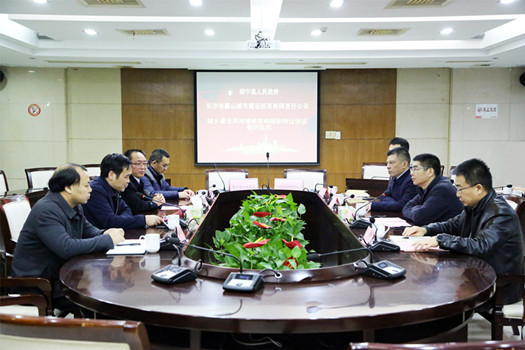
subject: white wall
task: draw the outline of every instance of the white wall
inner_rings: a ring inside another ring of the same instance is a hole
[[[412,157],[422,153],[431,153],[436,155],[448,170],[448,154],[450,90],[450,69],[442,69],[398,69],[397,77],[396,118],[396,136],[406,138],[410,143],[410,153]]]
[[[525,68],[496,68],[494,69],[459,69],[453,70],[451,75],[452,89],[450,125],[451,126],[449,147],[451,164],[457,164],[464,160],[475,157],[484,160],[490,168],[492,173],[494,186],[509,184],[525,186],[525,87],[519,83],[519,75],[525,72]],[[498,119],[475,119],[475,104],[498,104]]]
[[[484,160],[491,169],[494,187],[506,184],[525,185],[525,87],[519,83],[519,75],[525,72],[525,68],[481,68],[473,69],[399,69],[397,87],[396,135],[407,138],[411,144],[411,156],[421,153],[435,153],[445,166],[446,172],[451,165],[456,165],[465,160],[476,157]],[[498,104],[499,112],[498,119],[475,119],[475,104]]]
[[[24,168],[57,166],[66,162],[87,163],[99,163],[105,154],[113,152],[122,152],[120,69],[47,69],[11,68],[2,68],[8,81],[0,92],[0,168],[6,172],[10,189],[15,190],[27,188]],[[38,104],[42,110],[39,116],[33,117],[28,113],[28,106],[34,103]]]

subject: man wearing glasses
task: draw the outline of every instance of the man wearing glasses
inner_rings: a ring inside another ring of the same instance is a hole
[[[168,184],[165,179],[164,172],[169,166],[170,161],[168,152],[163,149],[155,149],[151,154],[149,160],[149,166],[143,179],[144,185],[144,189],[151,194],[162,194],[166,200],[179,199],[188,199],[193,196],[193,192],[187,188],[183,187],[173,187]]]
[[[133,215],[146,213],[154,211],[160,207],[165,201],[164,196],[159,193],[153,195],[144,189],[144,184],[142,179],[145,175],[148,165],[144,152],[139,149],[129,149],[123,154],[131,160],[131,172],[130,181],[124,192],[122,193],[122,197],[131,210]]]
[[[410,172],[413,184],[419,187],[418,194],[403,207],[402,213],[404,217],[410,220],[416,225],[423,225],[435,222],[443,221],[458,215],[463,210],[463,206],[457,197],[455,189],[450,179],[440,175],[441,171],[441,167],[439,158],[432,154],[425,153],[417,155],[414,159]]]
[[[435,223],[421,227],[416,226],[405,229],[403,236],[430,236],[421,239],[413,245],[417,249],[427,250],[431,247],[438,247],[456,252],[480,257],[492,266],[498,276],[506,274],[523,274],[523,240],[519,219],[514,211],[503,197],[496,194],[492,187],[492,176],[486,164],[478,159],[470,159],[460,164],[455,170],[456,176],[455,185],[459,199],[465,208],[461,214],[447,221]],[[523,284],[510,285],[504,292],[505,304],[512,303],[520,300]]]

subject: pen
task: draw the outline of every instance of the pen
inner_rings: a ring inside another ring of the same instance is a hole
[[[127,243],[123,244],[117,244],[117,246],[137,246],[142,244],[139,243]]]

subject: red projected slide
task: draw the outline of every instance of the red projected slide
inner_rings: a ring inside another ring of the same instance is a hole
[[[196,72],[196,164],[243,164],[266,163],[266,153],[270,153],[270,163],[279,164],[318,164],[318,144],[319,140],[318,121],[318,72]]]

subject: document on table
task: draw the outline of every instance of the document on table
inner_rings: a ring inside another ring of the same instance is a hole
[[[145,246],[142,244],[144,240],[134,239],[129,239],[117,244],[114,248],[107,251],[105,255],[142,255],[146,253]]]
[[[427,250],[416,250],[413,245],[415,243],[423,238],[428,238],[426,237],[414,237],[406,236],[390,235],[389,238],[392,242],[393,243],[399,246],[401,251],[406,252],[423,252],[430,251],[428,252],[444,251],[444,250],[438,247],[432,247]]]
[[[376,222],[381,224],[387,227],[406,227],[411,226],[408,222],[403,219],[399,217],[375,217]]]

